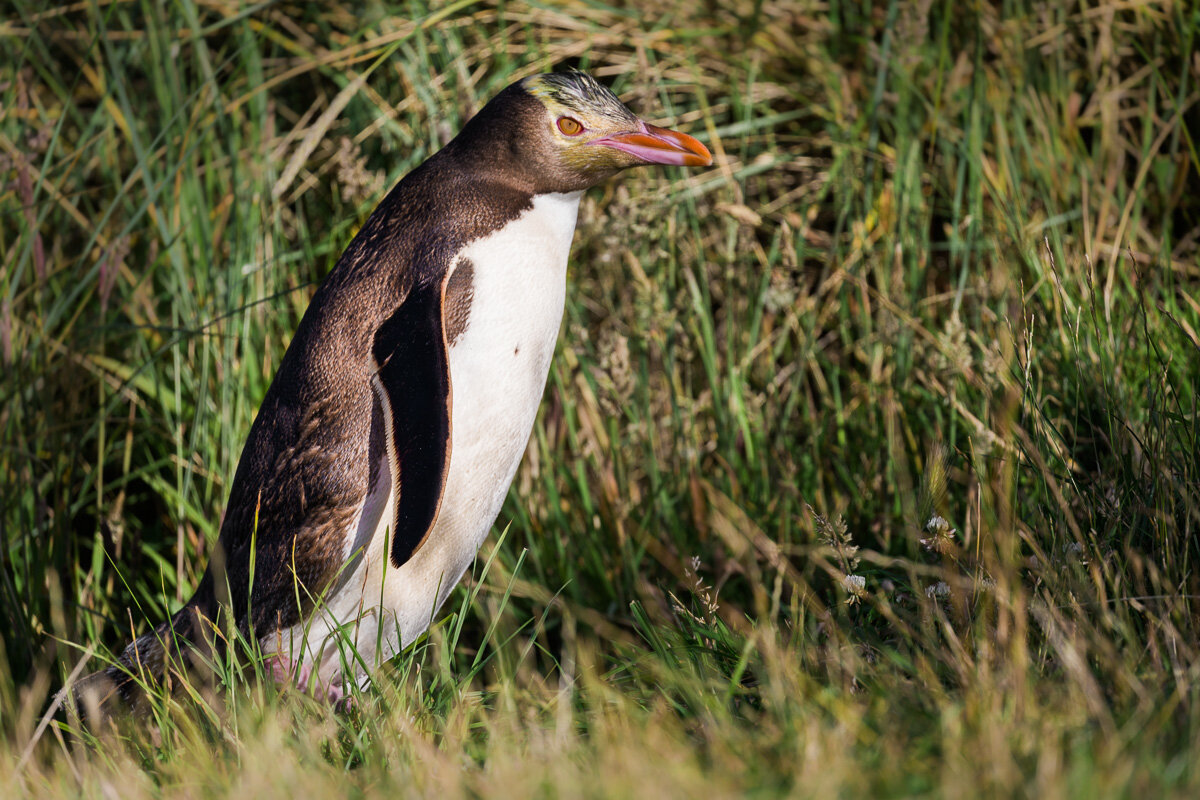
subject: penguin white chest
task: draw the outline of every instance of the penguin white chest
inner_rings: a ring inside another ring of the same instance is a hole
[[[470,304],[465,328],[449,348],[452,400],[452,446],[442,508],[429,540],[410,562],[419,572],[442,582],[435,605],[439,605],[470,564],[496,518],[527,445],[542,396],[563,315],[567,262],[581,193],[537,195],[530,210],[502,229],[471,244],[460,254],[455,269],[471,268]]]

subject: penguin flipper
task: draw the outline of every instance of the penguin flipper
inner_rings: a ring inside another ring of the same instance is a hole
[[[452,395],[444,315],[445,281],[436,281],[427,286],[415,285],[399,308],[376,331],[372,351],[377,367],[373,381],[383,412],[386,451],[395,500],[390,560],[397,569],[410,559],[427,539],[439,512],[449,467]]]

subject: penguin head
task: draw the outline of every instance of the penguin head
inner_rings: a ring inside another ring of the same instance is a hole
[[[535,191],[578,191],[597,184],[629,167],[652,164],[708,167],[713,159],[705,146],[689,135],[648,124],[636,116],[608,89],[584,72],[538,74],[513,84],[495,97],[462,131],[479,146],[479,139],[491,139],[489,150],[496,159],[504,162],[510,172],[518,171]]]

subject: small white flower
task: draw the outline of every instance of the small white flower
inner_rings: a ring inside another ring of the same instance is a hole
[[[947,520],[938,515],[934,515],[927,522],[924,530],[932,536],[920,539],[920,544],[927,550],[941,553],[949,551],[957,530],[952,528]]]
[[[866,585],[866,581],[865,577],[854,574],[850,574],[843,577],[843,587],[849,595],[847,602],[849,604],[854,604],[867,595]]]
[[[935,515],[926,522],[925,530],[930,533],[937,535],[941,535],[951,530],[949,523],[939,515]]]
[[[952,594],[951,587],[944,582],[940,581],[925,588],[927,597],[934,599],[941,597],[948,597]]]

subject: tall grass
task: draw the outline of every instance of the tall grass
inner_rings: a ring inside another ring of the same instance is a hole
[[[889,2],[573,3],[285,4],[112,2],[49,7],[19,0],[0,26],[0,493],[1,775],[15,796],[380,794],[597,795],[889,794],[1188,795],[1198,788],[1200,542],[1200,153],[1200,11],[1185,3]],[[310,295],[386,188],[444,143],[487,98],[519,76],[574,65],[605,78],[637,111],[698,135],[718,157],[709,172],[636,171],[588,194],[581,210],[563,332],[536,431],[493,538],[443,620],[346,713],[234,674],[223,696],[160,701],[155,722],[113,741],[73,740],[50,700],[72,670],[90,667],[186,601],[213,543],[241,442]]]

